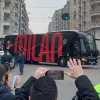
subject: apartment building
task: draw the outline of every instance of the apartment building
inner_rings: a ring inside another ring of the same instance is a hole
[[[28,27],[29,18],[28,17],[25,4],[24,1],[25,0],[0,0],[0,34],[9,34],[7,35],[14,33],[18,33],[23,34],[28,33],[29,28]]]
[[[56,10],[53,15],[52,20],[49,24],[48,29],[49,32],[56,31],[57,32],[58,31],[67,30],[68,28],[68,22],[62,19],[62,15],[65,13],[68,13],[68,7],[67,3],[64,7],[64,8]]]
[[[88,0],[69,0],[69,7],[70,21],[70,29],[82,31],[86,31],[89,30],[89,27],[91,23],[90,14],[90,8]]]
[[[73,30],[77,30],[85,32],[93,33],[94,34],[96,39],[100,40],[100,0],[69,0],[69,6],[70,22],[69,29]],[[100,42],[98,41],[97,40],[97,45],[100,50]]]
[[[100,39],[100,0],[91,0],[90,5],[91,6],[90,13],[91,23],[89,31],[96,33],[95,34],[97,39]]]
[[[91,0],[90,3],[91,8],[90,13],[91,22],[90,29],[87,31],[91,32],[95,34],[95,37],[97,41],[97,45],[100,51],[100,0]]]

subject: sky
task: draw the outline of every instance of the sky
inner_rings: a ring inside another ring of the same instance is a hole
[[[27,12],[29,17],[29,26],[30,30],[34,33],[44,33],[48,31],[48,25],[51,20],[52,17],[55,10],[62,8],[63,8],[66,3],[67,0],[25,0]]]

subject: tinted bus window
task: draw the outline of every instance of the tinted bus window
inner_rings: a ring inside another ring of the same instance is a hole
[[[84,39],[80,39],[81,47],[81,54],[85,54],[87,52],[85,43]]]
[[[96,50],[96,44],[94,39],[93,36],[89,34],[90,35],[87,35],[88,42],[90,47],[90,50]]]
[[[77,39],[75,42],[74,40],[74,44],[73,47],[74,45],[73,55],[77,57],[81,56],[80,55],[80,43]]]

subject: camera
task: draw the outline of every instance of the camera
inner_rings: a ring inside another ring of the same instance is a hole
[[[46,76],[53,78],[55,80],[64,80],[64,71],[58,70],[49,70],[46,72]]]

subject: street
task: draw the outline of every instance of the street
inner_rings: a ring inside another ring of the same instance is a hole
[[[71,98],[75,95],[76,89],[74,84],[74,80],[65,75],[64,78],[64,80],[58,80],[56,81],[58,88],[58,100],[71,100]],[[56,66],[42,65],[35,65],[25,64],[24,75],[22,77],[22,85],[28,78],[28,77],[32,75],[33,72],[34,74],[35,69],[38,67],[45,67],[49,68],[53,70],[54,69],[60,70],[64,70],[64,71],[68,68],[63,68]],[[90,66],[87,67],[89,68],[84,68],[84,71],[87,76],[88,74],[88,76],[91,80],[94,85],[98,83],[100,83],[100,74],[99,76],[100,72],[100,68],[99,66],[100,64],[97,64],[99,65],[93,67],[92,65]],[[12,71],[13,73],[13,75],[18,75],[19,73],[19,68],[17,67]]]

